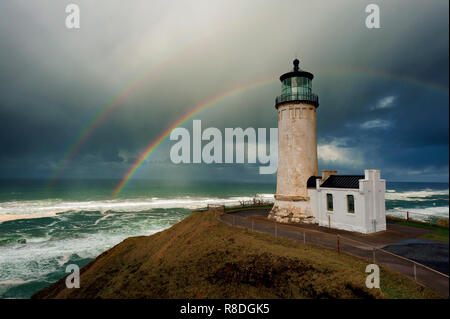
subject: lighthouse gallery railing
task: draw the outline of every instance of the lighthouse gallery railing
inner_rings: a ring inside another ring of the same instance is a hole
[[[276,97],[275,102],[277,104],[284,102],[291,101],[305,101],[312,102],[318,104],[319,100],[318,95],[311,93],[298,93],[296,94],[293,93],[289,94],[283,94],[279,96]]]

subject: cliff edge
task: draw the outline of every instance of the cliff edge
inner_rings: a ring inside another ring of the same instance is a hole
[[[381,267],[381,289],[369,289],[365,286],[367,262],[357,258],[316,247],[308,246],[288,240],[231,227],[218,222],[210,212],[198,212],[191,215],[179,223],[168,229],[150,236],[142,236],[129,238],[100,255],[81,269],[80,288],[67,289],[65,285],[65,278],[36,293],[32,298],[438,298],[436,294],[403,275]]]

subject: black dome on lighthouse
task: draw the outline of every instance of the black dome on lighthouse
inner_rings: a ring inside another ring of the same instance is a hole
[[[275,100],[275,107],[278,108],[281,104],[288,103],[302,103],[300,102],[311,104],[318,108],[319,100],[317,95],[313,93],[312,88],[312,81],[314,77],[312,73],[300,69],[299,64],[300,63],[298,59],[294,59],[293,62],[293,71],[283,74],[280,78],[281,84],[281,95],[277,96]]]
[[[293,71],[284,74],[280,77],[280,81],[282,81],[288,78],[295,77],[303,77],[307,78],[311,80],[314,78],[314,75],[311,73],[300,69],[299,66],[299,60],[297,59],[296,58],[293,62],[294,66]]]

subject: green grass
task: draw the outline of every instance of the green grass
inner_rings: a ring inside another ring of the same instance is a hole
[[[407,221],[409,222],[403,221],[405,222],[400,222],[397,224],[413,227],[432,230],[434,231],[431,233],[420,236],[419,238],[442,242],[448,242],[449,240],[449,229],[447,228],[442,227],[419,222],[411,221]]]
[[[420,236],[420,238],[427,239],[440,242],[449,242],[449,230],[447,229],[440,229],[435,232],[428,234],[427,234]]]

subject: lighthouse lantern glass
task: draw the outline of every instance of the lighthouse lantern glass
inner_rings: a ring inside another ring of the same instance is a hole
[[[309,78],[303,77],[292,77],[286,79],[282,81],[282,95],[288,95],[295,94],[293,95],[302,94],[300,95],[307,94],[311,94],[311,81]]]

